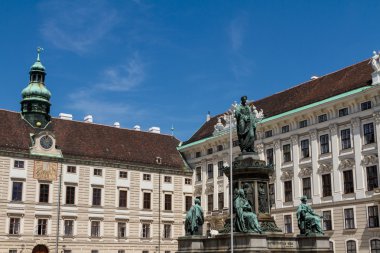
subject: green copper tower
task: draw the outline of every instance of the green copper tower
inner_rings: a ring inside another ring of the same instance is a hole
[[[49,123],[51,118],[50,113],[50,99],[51,95],[50,91],[46,88],[45,83],[45,75],[46,77],[45,67],[41,64],[40,57],[40,53],[43,49],[39,47],[37,49],[37,58],[36,62],[32,65],[29,73],[30,77],[29,83],[27,87],[23,89],[22,94],[21,108],[21,112],[25,120],[29,122],[33,127],[39,128],[43,128]]]

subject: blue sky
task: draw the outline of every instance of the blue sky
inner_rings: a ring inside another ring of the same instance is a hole
[[[47,70],[46,85],[52,93],[52,115],[57,117],[60,112],[71,113],[75,120],[82,120],[85,115],[92,114],[96,123],[111,125],[118,120],[124,128],[131,128],[138,123],[145,130],[152,126],[161,126],[161,132],[170,134],[170,127],[174,125],[176,137],[183,141],[187,139],[204,123],[208,110],[213,115],[223,112],[243,95],[256,100],[291,87],[308,80],[313,75],[323,75],[370,57],[373,50],[380,50],[379,13],[380,1],[218,1],[214,0],[162,1],[128,0],[110,1],[92,0],[74,1],[21,1],[2,0],[0,4],[1,61],[0,66],[2,86],[0,97],[0,108],[16,111],[20,109],[21,90],[28,84],[28,72],[36,57],[36,46],[46,49],[40,57]]]

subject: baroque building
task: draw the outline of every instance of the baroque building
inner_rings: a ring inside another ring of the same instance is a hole
[[[380,98],[379,73],[367,60],[320,77],[314,77],[309,81],[254,102],[255,107],[264,111],[265,117],[257,127],[256,149],[261,159],[274,166],[275,172],[271,177],[268,189],[270,194],[271,212],[277,224],[285,233],[294,234],[299,233],[295,211],[300,202],[301,196],[305,195],[315,211],[322,216],[325,234],[331,237],[330,246],[336,252],[380,252],[379,199],[377,195],[379,183]],[[200,198],[206,214],[206,219],[209,223],[208,228],[219,229],[228,213],[229,201],[228,179],[220,169],[230,164],[230,148],[232,148],[232,158],[236,157],[240,151],[238,145],[234,119],[226,113],[212,117],[208,116],[206,121],[190,139],[182,143],[179,149],[193,171],[194,196]],[[232,142],[229,136],[230,129],[234,133]],[[378,58],[372,58],[378,66]]]
[[[30,69],[30,83],[22,92],[21,113],[4,110],[0,110],[0,208],[2,215],[0,221],[0,252],[46,253],[50,252],[75,253],[79,252],[92,253],[112,252],[117,253],[133,252],[146,253],[160,252],[173,253],[177,250],[177,237],[184,234],[183,223],[186,207],[191,204],[192,188],[191,175],[177,149],[179,141],[172,136],[153,132],[147,132],[72,120],[70,117],[54,118],[50,117],[50,91],[46,88],[45,81],[46,72],[38,56],[37,60]]]

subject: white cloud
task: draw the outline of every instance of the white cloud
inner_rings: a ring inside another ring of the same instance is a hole
[[[231,46],[234,51],[236,51],[240,50],[243,44],[244,36],[246,31],[247,21],[247,16],[243,13],[231,21],[227,29],[227,31]]]
[[[118,15],[116,10],[111,8],[103,1],[60,1],[59,0],[46,2],[40,6],[41,12],[47,17],[43,22],[41,29],[42,35],[55,46],[62,49],[79,53],[85,52],[92,46],[106,36],[119,21]]]
[[[145,77],[145,66],[142,62],[137,52],[130,59],[127,64],[113,67],[105,70],[103,74],[103,78],[102,82],[96,85],[96,87],[102,89],[112,91],[127,91],[139,85],[144,81]]]

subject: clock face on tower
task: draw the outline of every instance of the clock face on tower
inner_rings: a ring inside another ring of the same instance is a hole
[[[46,135],[40,138],[40,144],[42,148],[46,149],[50,149],[52,147],[53,143],[53,141],[51,137],[47,135]]]

